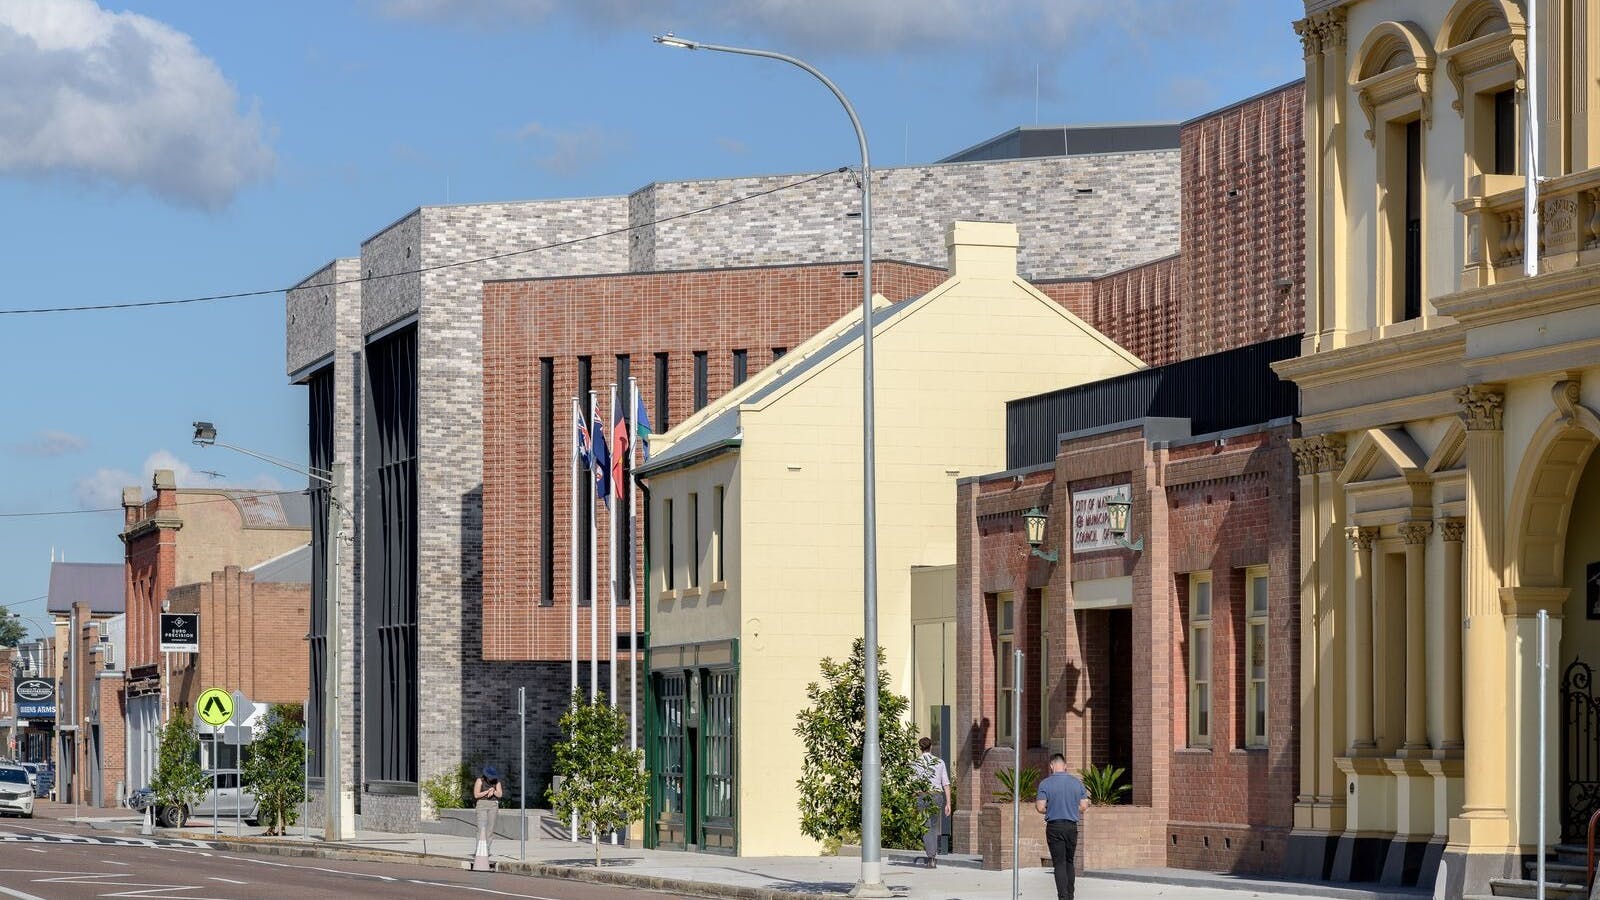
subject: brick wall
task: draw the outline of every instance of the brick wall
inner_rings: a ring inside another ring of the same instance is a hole
[[[231,566],[212,575],[211,581],[175,587],[169,595],[174,612],[198,612],[200,616],[200,653],[174,657],[172,708],[190,710],[201,692],[212,687],[243,691],[254,703],[306,703],[308,651],[304,637],[309,616],[309,584],[257,583],[253,574]]]
[[[750,377],[773,361],[773,348],[793,348],[860,303],[860,281],[843,275],[860,269],[855,263],[803,266],[491,282],[484,287],[484,658],[565,661],[569,656],[572,398],[576,393],[578,356],[592,359],[592,387],[600,392],[600,410],[609,434],[611,422],[607,385],[615,380],[616,355],[627,353],[649,415],[656,418],[656,353],[668,354],[670,423],[693,414],[694,352],[707,352],[709,399],[733,387],[733,350],[746,350]],[[544,509],[540,476],[542,439],[541,362],[553,360],[554,484],[554,591],[542,597],[545,561],[539,533]],[[874,268],[874,290],[896,301],[920,295],[944,280],[943,270],[883,262]],[[609,621],[606,583],[608,511],[603,504],[596,508],[602,621]],[[579,652],[588,659],[589,615],[580,616]],[[642,515],[634,558],[642,561]]]
[[[1187,358],[1298,333],[1303,329],[1304,265],[1304,82],[1298,81],[1184,124],[1180,134],[1182,153],[1182,232],[1180,237],[1184,290],[1182,353]]]
[[[1219,871],[1270,872],[1280,869],[1296,791],[1297,736],[1293,718],[1271,714],[1295,709],[1298,608],[1295,503],[1297,484],[1287,443],[1293,427],[1285,425],[1211,438],[1151,446],[1141,427],[1063,442],[1053,468],[967,480],[958,488],[957,657],[957,720],[966,731],[953,767],[960,796],[988,799],[996,769],[1011,766],[1011,750],[993,745],[996,686],[992,596],[1044,585],[1049,626],[1049,671],[1042,685],[1030,670],[1025,696],[1048,696],[1048,729],[1042,736],[1027,732],[1023,764],[1040,766],[1052,748],[1065,753],[1072,768],[1110,761],[1109,719],[1132,713],[1132,805],[1105,810],[1084,840],[1090,869],[1162,864]],[[1213,580],[1213,744],[1192,750],[1187,745],[1187,572],[1211,571]],[[1268,740],[1266,748],[1247,750],[1244,727],[1244,568],[1268,567]],[[1071,491],[1128,482],[1135,500],[1129,538],[1144,537],[1144,551],[1108,550],[1071,554],[1067,523]],[[1073,581],[1132,575],[1132,648],[1123,650],[1108,643],[1110,612],[1073,610]],[[1033,557],[1022,537],[1020,514],[1035,505],[1051,513],[1045,546],[1062,554],[1055,566]],[[982,810],[963,809],[956,814],[956,847],[983,849]],[[1017,615],[1022,644],[1037,648],[1038,616],[1032,611]],[[1112,656],[1131,654],[1131,684],[1116,685]]]

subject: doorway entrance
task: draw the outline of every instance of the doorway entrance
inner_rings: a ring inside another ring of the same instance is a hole
[[[728,667],[655,672],[653,690],[656,699],[652,745],[654,760],[652,776],[653,836],[656,848],[736,853],[737,797],[735,745],[736,727],[737,669]]]

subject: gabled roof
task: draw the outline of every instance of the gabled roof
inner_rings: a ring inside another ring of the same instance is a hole
[[[68,615],[74,603],[87,602],[93,615],[111,615],[125,611],[124,566],[120,563],[77,563],[52,561],[47,598],[47,611],[53,614]]]
[[[789,365],[780,367],[773,377],[747,383],[724,397],[710,415],[700,420],[686,420],[680,428],[689,428],[680,439],[639,468],[639,474],[645,476],[671,468],[720,448],[735,445],[740,436],[739,408],[746,403],[758,403],[773,396],[847,350],[860,340],[864,331],[860,310],[856,309],[819,334],[820,340],[813,350]],[[916,306],[920,296],[876,310],[873,323],[875,334],[891,320]]]

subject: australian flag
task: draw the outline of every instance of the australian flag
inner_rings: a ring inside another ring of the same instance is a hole
[[[611,472],[606,438],[600,416],[595,415],[591,423],[591,430],[589,436],[589,451],[592,473],[595,480],[595,497],[603,500],[609,505],[611,489]]]

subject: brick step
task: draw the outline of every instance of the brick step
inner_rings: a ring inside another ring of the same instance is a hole
[[[1537,896],[1537,881],[1522,879],[1491,879],[1490,886],[1492,896],[1502,898],[1520,898],[1520,900],[1534,900]],[[1582,883],[1553,883],[1547,881],[1545,885],[1545,897],[1549,900],[1585,900],[1588,891]]]

